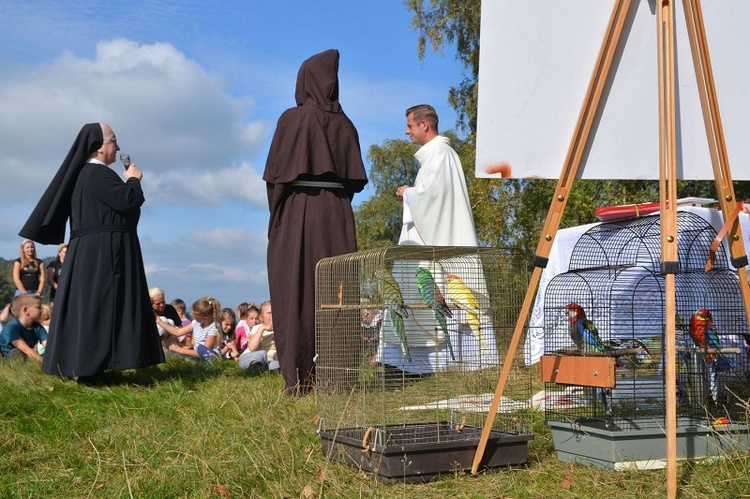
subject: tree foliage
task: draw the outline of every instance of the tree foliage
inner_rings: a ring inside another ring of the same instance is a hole
[[[449,88],[448,101],[458,114],[458,128],[473,136],[476,130],[477,102],[477,85],[479,64],[480,0],[405,0],[404,5],[414,14],[410,24],[418,34],[417,47],[418,56],[423,60],[426,55],[427,44],[436,52],[442,55],[446,46],[455,46],[456,57],[463,65],[465,71],[458,86]]]
[[[371,145],[366,159],[371,163],[369,178],[375,188],[375,194],[359,205],[355,212],[358,246],[359,250],[391,246],[397,244],[401,228],[402,202],[395,195],[398,186],[413,183],[419,166],[414,156],[417,148],[406,140],[392,139],[384,142],[381,146]]]
[[[13,280],[12,275],[13,261],[10,261],[0,258],[0,309],[12,300],[16,289]]]

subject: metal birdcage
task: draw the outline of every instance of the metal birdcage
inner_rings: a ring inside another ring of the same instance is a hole
[[[666,415],[664,344],[665,328],[665,278],[660,272],[660,234],[659,215],[599,224],[582,235],[572,251],[569,271],[554,277],[546,288],[544,318],[547,404],[544,412],[548,422],[564,422],[616,431],[636,429],[647,420],[663,438]],[[716,420],[747,422],[746,406],[736,402],[750,398],[749,336],[737,273],[730,268],[724,251],[717,252],[711,271],[704,270],[716,232],[708,222],[695,213],[680,211],[677,218],[679,271],[675,276],[676,291],[678,428],[710,427]],[[572,365],[579,377],[587,375],[589,382],[577,384],[569,371]],[[713,328],[715,340],[702,342],[701,336]]]
[[[516,254],[506,249],[450,247],[401,246],[354,253],[320,260],[316,272],[316,399],[320,416],[319,431],[326,456],[373,472],[385,480],[427,480],[438,474],[470,469],[521,305],[529,273]],[[483,468],[519,464],[527,460],[526,444],[531,438],[531,376],[520,350],[505,396],[497,413],[488,445]]]

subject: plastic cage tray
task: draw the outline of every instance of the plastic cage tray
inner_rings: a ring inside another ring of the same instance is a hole
[[[663,420],[649,419],[634,419],[614,422],[610,421],[598,420],[571,422],[548,421],[559,460],[566,462],[578,462],[608,469],[656,469],[666,467],[666,432]],[[677,418],[677,459],[693,459],[714,456],[734,450],[746,453],[750,448],[750,426],[742,424],[728,424],[717,427],[707,426],[706,421],[687,418]]]
[[[375,474],[384,482],[425,482],[436,478],[440,475],[467,471],[471,469],[482,432],[481,427],[467,425],[459,432],[449,422],[438,422],[388,426],[384,428],[373,428],[366,439],[367,429],[361,427],[321,431],[320,436],[324,454],[329,459],[345,463]],[[531,434],[515,434],[496,430],[492,430],[489,436],[480,469],[490,469],[523,464],[529,459],[527,442],[534,438]],[[364,448],[363,441],[371,442],[369,449]]]

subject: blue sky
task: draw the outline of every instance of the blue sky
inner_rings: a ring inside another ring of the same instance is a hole
[[[462,69],[450,52],[442,56],[431,52],[423,62],[416,55],[417,34],[410,27],[410,15],[399,0],[310,0],[246,1],[143,0],[118,1],[0,0],[0,173],[0,257],[18,258],[19,230],[65,156],[81,125],[88,122],[107,122],[114,128],[123,151],[144,171],[145,202],[139,229],[149,284],[164,287],[168,300],[180,297],[188,303],[209,294],[233,309],[240,301],[262,301],[268,298],[265,258],[268,214],[262,172],[277,117],[292,105],[297,70],[306,57],[333,47],[340,51],[340,103],[359,131],[364,158],[371,145],[403,136],[405,107],[419,103],[432,103],[441,115],[441,129],[455,129],[455,114],[447,103],[448,88],[459,83]],[[38,246],[41,257],[55,255],[56,246]],[[355,204],[367,198],[368,191],[355,198]]]

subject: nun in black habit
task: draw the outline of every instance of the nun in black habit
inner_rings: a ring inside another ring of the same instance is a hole
[[[340,106],[338,74],[339,54],[338,50],[327,50],[304,61],[298,73],[295,93],[296,107],[286,110],[279,118],[267,160],[264,175],[270,212],[267,259],[270,296],[273,308],[274,337],[287,392],[293,395],[304,395],[313,385],[313,359],[315,351],[315,268],[320,259],[352,252],[357,250],[354,218],[351,203],[354,194],[361,191],[367,182],[357,131]],[[357,363],[344,338],[335,348],[341,362]],[[360,322],[356,309],[352,319],[355,326]],[[346,300],[359,298],[347,295]]]
[[[43,372],[67,377],[88,378],[107,370],[121,370],[139,368],[165,362],[148,293],[137,227],[144,198],[141,183],[142,173],[132,165],[125,173],[125,183],[108,165],[114,162],[119,149],[114,132],[107,124],[92,123],[84,125],[60,168],[21,231],[20,235],[43,244],[58,244],[64,241],[67,220],[70,219],[71,232],[64,273],[60,277],[46,350],[42,365]]]

